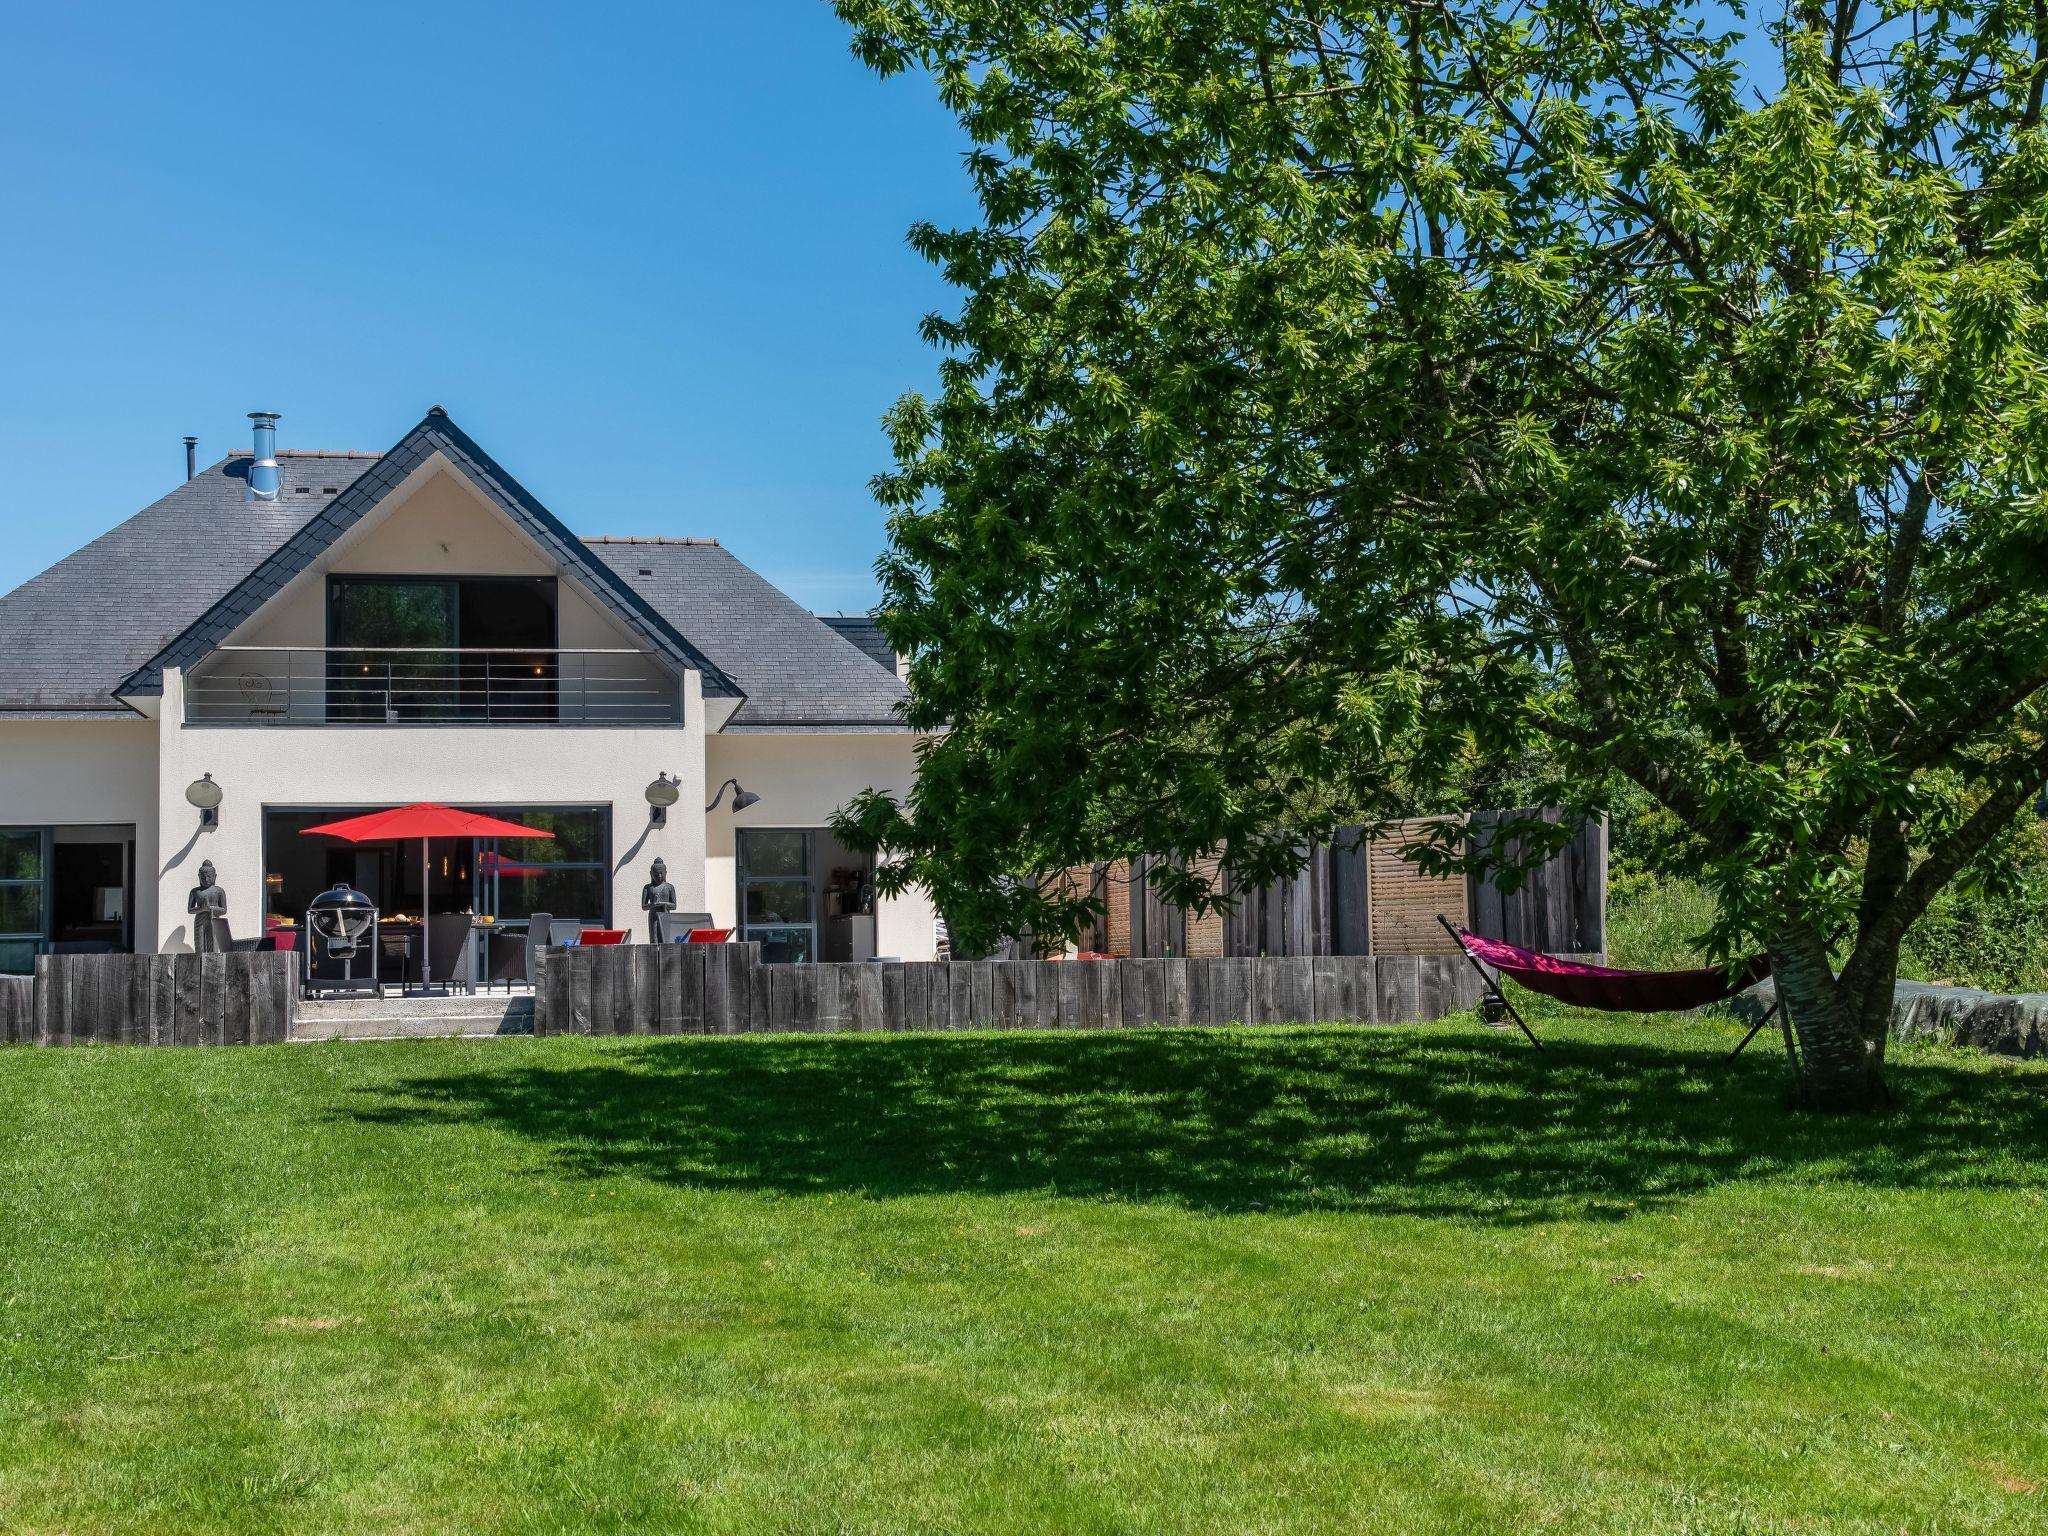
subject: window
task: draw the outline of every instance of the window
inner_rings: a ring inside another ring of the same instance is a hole
[[[328,612],[328,717],[330,721],[482,720],[551,721],[557,716],[557,591],[553,578],[464,578],[338,576],[330,578]]]
[[[387,648],[453,648],[459,643],[456,619],[457,590],[454,582],[424,579],[336,578],[331,581],[328,626],[330,645]]]
[[[523,919],[536,912],[608,927],[610,920],[610,811],[595,807],[491,808],[488,813],[555,833],[552,840],[529,839],[480,842],[478,856],[478,890],[484,910],[503,920]]]
[[[31,973],[46,936],[47,874],[49,863],[49,833],[41,827],[0,828],[0,972]]]

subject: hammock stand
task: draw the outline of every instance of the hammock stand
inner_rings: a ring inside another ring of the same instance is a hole
[[[1503,974],[1532,990],[1576,1006],[1603,1011],[1630,1012],[1680,1011],[1731,998],[1771,974],[1767,955],[1751,959],[1733,979],[1720,968],[1665,972],[1625,970],[1570,961],[1497,940],[1476,936],[1438,913],[1438,921],[1482,979],[1486,989],[1539,1051],[1543,1046],[1498,983]],[[1766,1012],[1727,1058],[1732,1061],[1781,1010],[1781,997]],[[1796,1049],[1788,1018],[1780,1021],[1789,1054],[1796,1060]]]

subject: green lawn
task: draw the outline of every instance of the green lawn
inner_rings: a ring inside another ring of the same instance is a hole
[[[1899,1114],[1878,1123],[1790,1118],[1778,1109],[1779,1063],[1761,1048],[1726,1071],[1729,1025],[1542,1017],[1549,1054],[1463,1019],[1431,1027],[1069,1035],[355,1044],[222,1051],[0,1050],[0,1531],[173,1532],[1986,1532],[2048,1529],[2048,1072],[1925,1048],[1898,1059]]]

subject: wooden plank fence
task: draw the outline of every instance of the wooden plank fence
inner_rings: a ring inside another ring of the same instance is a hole
[[[791,1031],[886,1031],[984,1029],[1090,1029],[1335,1022],[1388,1023],[1432,1020],[1477,1004],[1480,983],[1461,958],[1438,956],[1328,956],[1060,961],[1020,960],[792,965],[762,963],[758,945],[629,945],[543,950],[535,998],[536,1033],[696,1035]],[[296,978],[290,953],[41,956],[34,977],[0,977],[0,1044],[214,1046],[277,1043],[289,1038],[296,1007]]]
[[[51,1045],[100,1044],[211,1046],[276,1043],[287,1039],[295,1011],[296,977],[290,952],[164,955],[49,955],[38,957],[34,977],[0,977],[0,1042]]]
[[[1463,958],[1439,956],[1347,956],[1069,961],[998,960],[787,965],[760,962],[757,944],[549,948],[542,952],[535,1011],[536,1034],[661,1035],[828,1031],[877,1032],[972,1029],[1089,1029],[1331,1022],[1385,1023],[1427,1021],[1476,1005],[1482,988]]]
[[[0,1043],[32,1041],[35,1033],[34,1007],[35,985],[33,976],[0,975]]]
[[[1164,858],[1149,855],[1131,860],[1129,894],[1130,933],[1129,944],[1131,955],[1167,957],[1187,954],[1187,912],[1183,909],[1163,900],[1152,876],[1153,870],[1168,863]]]
[[[1504,891],[1496,881],[1470,881],[1470,926],[1477,934],[1556,954],[1601,955],[1606,951],[1605,916],[1608,852],[1606,819],[1602,816],[1585,822],[1558,853],[1530,870],[1515,891]],[[1537,817],[1553,823],[1563,821],[1563,811],[1553,808],[1476,812],[1467,821],[1473,847],[1484,848],[1503,819]]]

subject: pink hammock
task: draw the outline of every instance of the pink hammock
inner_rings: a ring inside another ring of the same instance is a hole
[[[1452,935],[1468,955],[1534,991],[1580,1007],[1616,1012],[1652,1012],[1685,1010],[1730,998],[1771,974],[1767,955],[1751,959],[1733,978],[1722,968],[1659,972],[1616,969],[1560,959],[1499,940],[1481,937],[1456,927]]]

